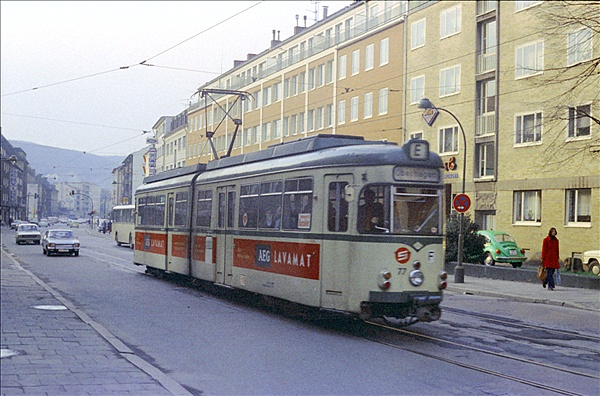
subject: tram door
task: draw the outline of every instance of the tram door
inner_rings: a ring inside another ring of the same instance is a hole
[[[234,237],[232,231],[234,226],[236,198],[235,186],[217,187],[218,199],[217,241],[216,246],[217,251],[216,260],[216,283],[221,283],[226,285],[230,285],[232,281],[233,255],[234,245]]]
[[[323,228],[329,237],[323,239],[321,255],[322,259],[321,266],[321,303],[323,307],[334,309],[348,309],[348,285],[350,278],[350,266],[356,247],[346,236],[355,223],[352,209],[353,197],[351,193],[354,185],[354,178],[352,174],[342,174],[338,175],[325,175],[325,186],[327,193],[327,203],[324,208]]]
[[[166,204],[167,206],[166,215],[167,217],[165,221],[166,226],[165,251],[165,270],[170,271],[172,270],[171,266],[173,257],[171,248],[172,244],[173,220],[174,213],[175,207],[175,193],[171,192],[167,194],[167,200]]]

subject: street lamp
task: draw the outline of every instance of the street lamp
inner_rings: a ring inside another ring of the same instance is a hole
[[[418,104],[418,108],[423,109],[431,109],[446,112],[455,119],[459,126],[463,137],[463,165],[462,186],[461,193],[465,195],[466,169],[466,136],[462,124],[454,114],[448,110],[443,108],[437,107],[427,98],[422,98]],[[464,272],[463,259],[464,241],[463,230],[464,212],[460,212],[459,221],[458,254],[457,261],[457,265],[455,269],[455,283],[464,283]],[[433,125],[434,118],[429,125]]]

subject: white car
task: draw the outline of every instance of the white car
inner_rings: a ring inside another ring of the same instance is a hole
[[[15,239],[17,244],[27,243],[40,244],[41,234],[39,228],[36,224],[28,223],[24,223],[18,225],[15,235]]]
[[[77,237],[73,233],[72,229],[52,229],[45,232],[42,239],[42,243],[43,253],[48,256],[55,254],[65,253],[70,255],[79,256],[80,243]]]
[[[599,276],[600,276],[600,250],[590,250],[592,251],[587,251],[583,253],[582,261],[584,270],[587,270]]]

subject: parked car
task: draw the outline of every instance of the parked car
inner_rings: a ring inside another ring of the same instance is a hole
[[[592,251],[587,251],[583,253],[583,257],[582,259],[583,265],[583,269],[591,272],[599,276],[600,276],[600,250],[590,250]]]
[[[39,228],[36,224],[30,223],[25,223],[18,225],[17,229],[15,233],[15,239],[17,244],[27,243],[40,244],[41,236]]]
[[[47,255],[62,253],[71,254],[75,256],[79,256],[80,242],[71,229],[52,229],[47,231],[43,234],[42,241],[43,254]]]
[[[505,232],[492,230],[481,230],[476,233],[485,237],[486,241],[484,246],[485,256],[483,264],[490,266],[494,266],[496,262],[501,263],[509,263],[515,268],[521,267],[523,262],[526,261],[525,250],[518,247],[518,246],[514,238]]]

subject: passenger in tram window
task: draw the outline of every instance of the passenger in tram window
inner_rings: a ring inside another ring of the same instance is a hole
[[[289,194],[284,197],[283,223],[283,229],[297,229],[298,211],[296,200],[296,194]]]
[[[368,188],[363,193],[364,204],[359,207],[358,216],[358,227],[360,232],[367,233],[376,233],[384,231],[376,228],[378,227],[383,228],[384,216],[384,212],[383,205],[380,203],[375,201],[376,195],[374,191]]]

